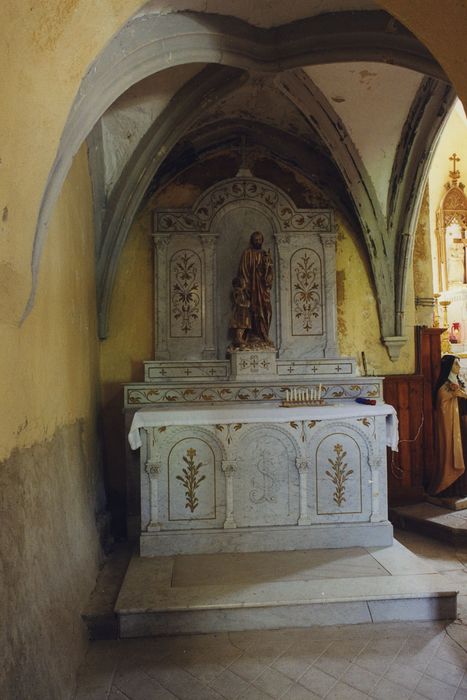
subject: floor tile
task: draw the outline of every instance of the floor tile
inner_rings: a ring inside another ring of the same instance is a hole
[[[336,683],[336,678],[315,667],[313,667],[306,671],[299,680],[299,683],[304,686],[309,690],[315,693],[318,697],[322,698],[326,696],[330,690]]]
[[[272,698],[279,698],[289,689],[293,682],[287,676],[272,668],[268,668],[252,683],[254,685],[264,692],[268,693]]]
[[[314,666],[337,679],[340,678],[349,667],[350,663],[349,659],[336,656],[333,654],[332,650],[328,650],[319,657],[314,664]]]
[[[124,695],[121,691],[114,687],[112,687],[110,691],[110,693],[107,700],[128,700],[128,696]],[[170,694],[169,697],[170,699]]]
[[[365,670],[362,668],[354,664],[343,674],[341,680],[347,684],[365,693],[369,693],[373,690],[380,679],[380,676]]]
[[[242,698],[245,691],[249,684],[239,676],[231,671],[227,669],[209,684],[210,686],[222,696],[228,700],[233,700],[236,698]]]
[[[412,691],[416,688],[421,679],[423,674],[414,668],[401,663],[396,660],[385,673],[385,678],[398,684]]]
[[[174,697],[168,689],[163,687],[159,682],[149,677],[144,673],[139,671],[133,671],[124,673],[116,673],[113,685],[125,695],[133,700],[170,700]]]
[[[246,652],[239,658],[234,661],[229,667],[229,669],[248,682],[254,681],[266,668],[266,664],[262,661],[261,662],[256,658],[252,657]]]
[[[370,694],[378,700],[408,700],[412,693],[412,691],[386,678],[382,678]]]
[[[307,689],[303,686],[299,684],[295,684],[282,696],[281,700],[320,700],[319,696],[315,694],[311,691]]]
[[[453,664],[440,658],[436,659],[436,658],[431,661],[426,670],[426,674],[436,679],[454,687],[457,688],[461,682],[464,674],[464,670]]]
[[[109,696],[108,691],[101,688],[88,689],[80,688],[74,697],[74,700],[107,700]],[[115,696],[115,700],[127,700],[127,698],[120,693],[120,698],[117,696]]]
[[[250,684],[245,690],[241,700],[271,700],[271,696],[265,693],[258,688]]]
[[[425,697],[430,700],[453,700],[456,693],[456,689],[446,684],[436,680],[428,676],[424,676],[421,680],[416,689],[417,693]]]
[[[333,700],[368,700],[368,695],[342,682],[338,682],[333,688],[331,693],[329,697]],[[394,698],[391,700],[395,700]]]
[[[282,673],[293,681],[297,680],[310,666],[314,659],[310,659],[306,654],[285,652],[285,653],[273,662],[272,667]]]

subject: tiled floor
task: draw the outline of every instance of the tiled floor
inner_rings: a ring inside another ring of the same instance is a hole
[[[447,626],[442,623],[387,623],[254,632],[241,632],[166,638],[93,642],[78,678],[77,700],[234,700],[270,700],[277,697],[286,700],[315,700],[322,697],[331,700],[362,700],[369,697],[378,700],[467,700],[467,627],[459,622]],[[413,534],[399,533],[398,537],[406,546],[436,567],[459,591],[459,612],[467,621],[467,552],[455,552],[452,548]]]

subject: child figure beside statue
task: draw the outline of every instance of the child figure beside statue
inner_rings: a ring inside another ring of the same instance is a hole
[[[454,501],[467,497],[467,479],[465,475],[465,465],[467,457],[467,393],[464,381],[459,375],[461,366],[459,357],[449,354],[442,356],[440,373],[434,389],[433,396],[435,404],[437,470],[431,483],[428,488],[428,493],[432,496],[449,501]]]

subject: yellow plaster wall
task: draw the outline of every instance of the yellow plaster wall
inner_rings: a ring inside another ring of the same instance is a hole
[[[17,324],[30,292],[30,256],[39,205],[69,111],[82,79],[95,58],[131,15],[143,5],[139,0],[43,0],[3,0],[0,28],[0,44],[3,48],[0,79],[2,90],[2,108],[0,112],[0,132],[9,136],[1,142],[0,212],[6,212],[6,221],[0,222],[0,278],[17,289],[16,296],[0,306],[0,319],[8,324]],[[463,102],[467,104],[465,29],[467,25],[467,4],[460,0],[445,0],[441,3],[422,0],[380,0],[380,6],[393,14],[423,41],[447,72]],[[166,11],[172,3],[165,2],[160,4]]]
[[[0,404],[0,460],[8,457],[12,449],[26,447],[51,437],[57,428],[93,411],[95,396],[89,390],[96,382],[96,362],[97,352],[91,196],[85,151],[84,146],[77,157],[56,207],[42,262],[37,297],[32,312],[22,324],[1,322],[0,365],[0,393],[8,399]],[[2,280],[2,301],[4,305],[15,304],[22,291],[14,276]],[[21,248],[19,240],[14,247]]]
[[[339,215],[337,215],[338,232],[336,258],[337,299],[339,348],[342,355],[357,358],[360,373],[364,374],[362,352],[364,352],[369,375],[405,374],[414,372],[414,310],[413,277],[409,275],[406,311],[406,327],[405,331],[408,341],[401,351],[399,359],[395,362],[390,361],[386,348],[381,341],[381,337],[375,293],[371,280],[369,266],[361,244]]]
[[[102,492],[96,431],[98,373],[91,195],[85,148],[76,157],[55,209],[43,258],[36,302],[32,312],[22,326],[2,320],[0,351],[0,510],[1,514],[0,545],[2,572],[0,579],[0,646],[1,652],[0,697],[60,700],[69,697],[73,687],[76,669],[85,649],[86,637],[80,615],[95,582],[99,556],[96,510],[103,507],[98,494]],[[13,305],[21,295],[21,289],[11,277],[4,292]]]
[[[0,212],[6,220],[1,223],[0,250],[0,278],[15,286],[16,294],[0,307],[0,322],[16,326],[29,296],[31,278],[30,267],[33,238],[40,202],[66,120],[80,83],[89,66],[110,38],[141,3],[137,0],[100,0],[96,2],[84,0],[3,0],[1,9],[0,38],[2,57],[0,68],[1,101],[0,118],[0,132],[8,137],[2,139],[0,157]]]
[[[123,425],[123,393],[122,384],[134,381],[144,381],[144,370],[142,361],[152,359],[154,354],[153,269],[153,255],[149,213],[146,209],[134,222],[120,259],[111,305],[109,323],[109,337],[100,344],[100,369],[102,412],[102,424],[104,428],[104,445],[106,469],[106,481],[112,500],[115,493],[121,494],[125,492],[124,460],[126,441]]]

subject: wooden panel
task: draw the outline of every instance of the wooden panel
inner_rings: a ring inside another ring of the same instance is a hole
[[[426,487],[431,481],[435,470],[434,415],[432,396],[433,388],[439,375],[441,355],[441,335],[445,329],[417,327],[416,332],[417,370],[415,375],[401,375],[387,376],[384,381],[384,397],[386,402],[394,406],[398,413],[400,438],[399,453],[395,455],[388,450],[388,493],[390,505],[411,503],[423,500]]]
[[[435,448],[435,418],[433,402],[433,389],[438,378],[441,364],[441,336],[445,328],[425,328],[419,327],[416,332],[417,366],[418,371],[424,378],[424,433],[423,442],[424,446],[423,463],[423,484],[425,488],[432,480],[436,467],[435,461],[436,457]]]
[[[396,408],[399,420],[399,453],[393,453],[388,449],[388,499],[391,506],[423,500],[423,477],[424,435],[424,407],[425,381],[423,375],[394,375],[385,377],[383,387],[385,401]]]

